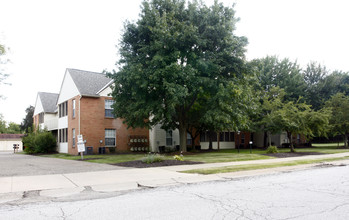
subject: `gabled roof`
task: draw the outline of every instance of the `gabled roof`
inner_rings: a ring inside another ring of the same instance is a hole
[[[70,74],[77,88],[82,96],[99,96],[98,93],[99,91],[112,81],[113,80],[109,78],[105,75],[106,74],[93,72],[74,69],[67,69],[67,70]]]
[[[58,97],[58,94],[54,93],[39,92],[38,94],[40,98],[43,108],[45,113],[53,113],[57,112],[57,105],[56,105]]]
[[[25,134],[0,134],[0,139],[21,139],[24,135]]]

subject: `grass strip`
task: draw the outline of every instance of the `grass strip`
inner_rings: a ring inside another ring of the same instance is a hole
[[[180,171],[183,173],[194,173],[207,175],[208,174],[226,173],[231,172],[245,171],[252,170],[265,169],[278,167],[291,166],[295,166],[299,165],[317,163],[334,161],[341,160],[349,159],[349,156],[345,156],[347,157],[331,158],[318,159],[308,160],[302,160],[286,162],[273,163],[259,164],[237,165],[231,166],[220,167],[201,169],[196,169],[184,171]]]

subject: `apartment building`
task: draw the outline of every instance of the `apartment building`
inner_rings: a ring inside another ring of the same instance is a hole
[[[93,72],[67,68],[58,94],[46,93],[38,93],[34,114],[34,125],[41,128],[45,128],[56,134],[58,144],[57,151],[61,153],[68,153],[74,155],[78,154],[77,145],[77,135],[83,135],[83,139],[86,147],[95,153],[102,153],[107,152],[112,148],[120,152],[130,151],[135,139],[147,143],[149,142],[149,130],[141,128],[128,128],[121,118],[114,118],[111,108],[113,101],[110,95],[111,91],[112,80],[104,74]]]

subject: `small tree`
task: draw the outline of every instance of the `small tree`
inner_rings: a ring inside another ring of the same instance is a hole
[[[343,136],[344,140],[344,144],[346,148],[348,146],[349,124],[349,97],[345,95],[342,93],[338,93],[331,97],[331,99],[326,102],[326,108],[330,109],[332,113],[331,116],[330,120],[330,124],[333,136],[334,135],[339,134]]]
[[[328,129],[329,113],[328,111],[318,111],[318,112],[311,110],[311,106],[301,101],[301,98],[296,102],[291,101],[284,103],[282,100],[282,90],[279,90],[279,96],[274,95],[269,99],[265,99],[264,103],[264,107],[267,112],[262,121],[262,123],[267,130],[274,133],[285,131],[290,142],[290,148],[291,152],[295,152],[292,135],[295,134],[300,134],[304,135],[309,138],[313,137],[313,136],[326,134]]]

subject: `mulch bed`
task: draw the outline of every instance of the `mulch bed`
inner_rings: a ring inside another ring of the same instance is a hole
[[[315,155],[322,155],[325,153],[313,152],[297,152],[293,153],[290,152],[286,153],[281,153],[269,154],[265,154],[263,155],[279,158],[296,157],[302,156]]]
[[[136,161],[131,161],[118,163],[112,164],[111,165],[127,167],[142,168],[154,167],[167,166],[183,165],[194,164],[202,164],[202,162],[188,161],[167,160],[165,160],[161,162],[151,163],[152,164],[143,163],[142,161],[138,160]]]

